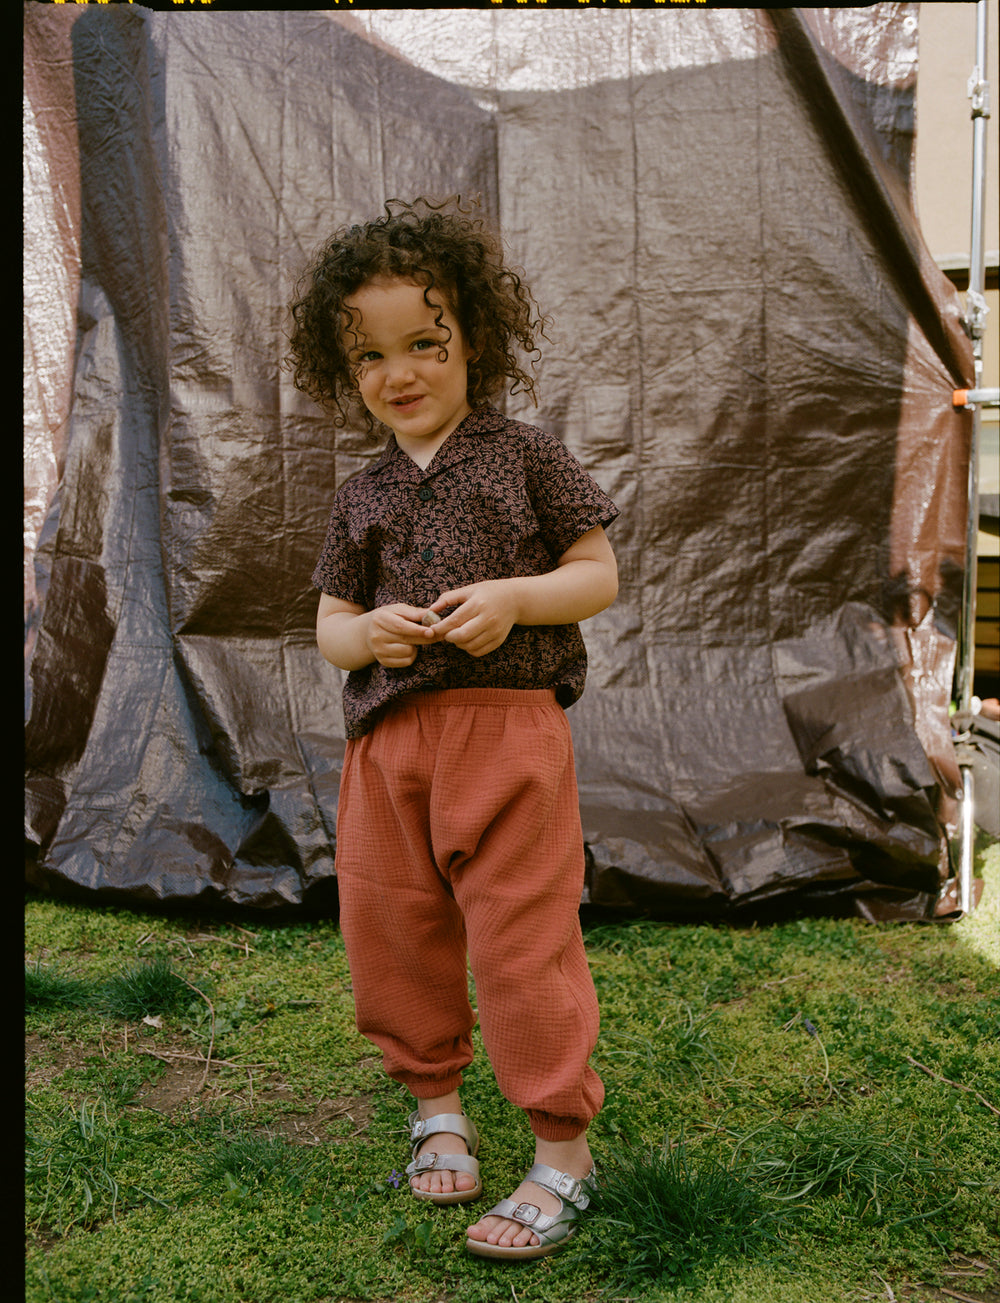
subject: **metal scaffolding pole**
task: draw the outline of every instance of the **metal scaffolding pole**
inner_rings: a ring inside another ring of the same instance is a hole
[[[985,299],[985,229],[987,122],[991,114],[987,62],[987,0],[976,0],[976,61],[968,83],[973,129],[973,168],[969,279],[964,325],[972,341],[974,360],[974,392],[977,397],[987,398],[982,388],[985,323],[988,310]],[[968,395],[964,401],[972,413],[972,427],[968,487],[968,514],[962,612],[956,681],[959,726],[968,729],[972,709],[979,522],[979,468],[982,402],[971,402]],[[973,909],[974,781],[972,750],[966,732],[957,739],[957,755],[963,778],[959,867],[960,907],[964,914]]]

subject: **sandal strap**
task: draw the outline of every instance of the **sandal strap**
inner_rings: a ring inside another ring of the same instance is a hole
[[[479,1176],[479,1163],[477,1157],[466,1154],[439,1154],[432,1152],[425,1152],[408,1164],[405,1170],[408,1177],[436,1170],[460,1171],[469,1173],[478,1180]]]
[[[564,1238],[571,1224],[576,1221],[578,1214],[575,1208],[564,1205],[558,1213],[553,1215],[544,1214],[536,1205],[525,1203],[516,1204],[512,1199],[503,1199],[484,1216],[494,1216],[513,1221],[531,1230],[541,1243],[549,1243]],[[560,1236],[551,1233],[558,1228],[565,1228]]]
[[[534,1183],[556,1196],[565,1204],[570,1204],[578,1211],[583,1211],[589,1206],[591,1192],[595,1189],[595,1168],[585,1178],[576,1178],[567,1173],[559,1171],[545,1164],[537,1163],[529,1170],[525,1179]]]
[[[484,1216],[495,1216],[514,1221],[530,1229],[542,1244],[554,1243],[566,1238],[579,1215],[590,1203],[590,1193],[596,1186],[594,1168],[585,1178],[577,1178],[544,1164],[535,1164],[528,1172],[526,1178],[557,1197],[562,1205],[558,1212],[550,1215],[542,1213],[538,1206],[527,1202],[516,1203],[511,1199],[503,1199]]]
[[[416,1148],[431,1136],[442,1133],[458,1134],[466,1143],[470,1155],[474,1155],[478,1148],[479,1137],[475,1126],[465,1114],[439,1114],[427,1119],[420,1119],[418,1110],[409,1115],[410,1140],[414,1158]]]

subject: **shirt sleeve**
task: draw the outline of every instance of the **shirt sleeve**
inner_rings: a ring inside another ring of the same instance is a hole
[[[312,576],[313,585],[327,595],[369,608],[370,602],[367,568],[362,552],[350,537],[346,512],[341,498],[335,498],[323,547]]]
[[[556,557],[560,556],[581,537],[594,528],[608,526],[618,517],[619,511],[615,504],[557,437],[539,430],[540,437],[530,448],[526,456],[526,476],[533,507],[547,542]]]

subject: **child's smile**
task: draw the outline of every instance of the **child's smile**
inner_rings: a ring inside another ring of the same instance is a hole
[[[370,281],[343,301],[355,320],[345,331],[347,351],[356,369],[356,382],[363,401],[371,414],[394,431],[399,446],[421,466],[426,466],[447,437],[471,411],[467,396],[468,383],[467,366],[471,354],[458,322],[439,289],[428,290],[426,300],[423,287],[408,280],[381,278]]]

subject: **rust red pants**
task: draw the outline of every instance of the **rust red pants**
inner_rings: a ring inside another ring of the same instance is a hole
[[[603,1103],[603,1084],[588,1063],[598,1035],[598,1008],[578,921],[584,858],[570,728],[551,691],[460,689],[411,695],[392,707],[369,734],[348,743],[340,787],[336,863],[343,932],[351,971],[358,1029],[382,1050],[386,1072],[420,1098],[432,1098],[456,1090],[472,1057],[471,1032],[477,1018],[468,999],[467,965],[472,969],[483,1041],[504,1096],[527,1113],[534,1134],[545,1140],[570,1139],[585,1128]]]

